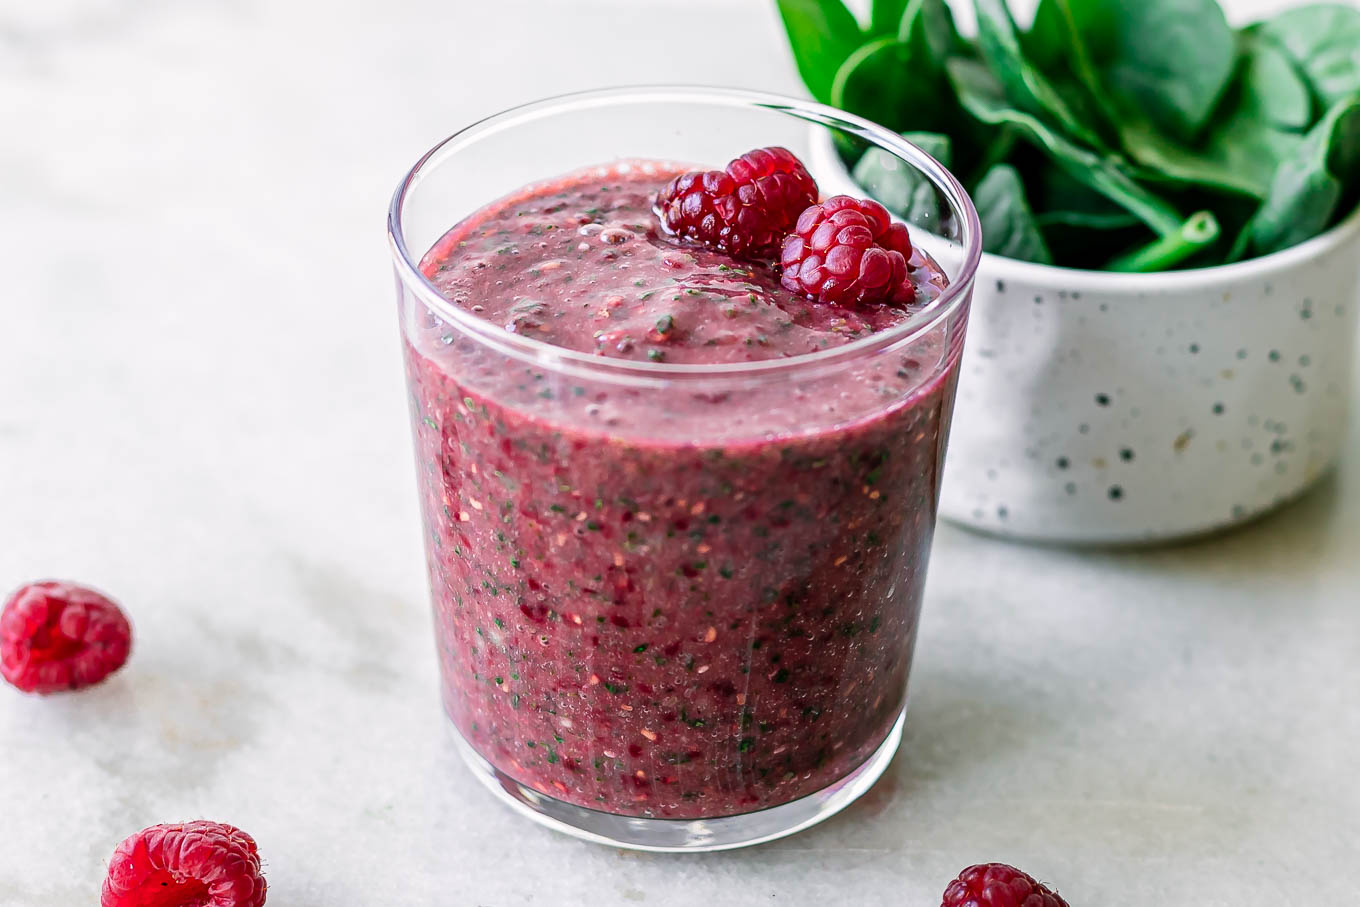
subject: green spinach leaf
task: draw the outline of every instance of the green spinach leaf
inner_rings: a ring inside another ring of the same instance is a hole
[[[1079,20],[1072,0],[1040,0],[1031,30],[1022,37],[1022,46],[1030,60],[1058,84],[1059,91],[1068,97],[1079,97],[1078,112],[1111,128],[1117,133],[1121,117],[1101,80],[1100,72],[1082,35],[1082,27],[1094,33],[1108,33],[1111,29],[1107,22],[1109,12],[1107,6],[1085,4],[1080,7],[1083,17]],[[1065,85],[1064,74],[1074,85]]]
[[[1117,209],[1109,212],[1072,211],[1058,209],[1036,214],[1036,223],[1042,228],[1061,226],[1094,230],[1111,230],[1124,229],[1142,224],[1141,220],[1129,212]]]
[[[1138,185],[1113,160],[1078,145],[1030,114],[1013,108],[1008,105],[1000,87],[986,68],[974,62],[956,58],[949,62],[948,70],[961,103],[970,114],[987,124],[1013,126],[1076,180],[1104,195],[1140,218],[1159,234],[1164,235],[1180,230],[1183,220],[1174,206]]]
[[[1360,90],[1360,9],[1340,4],[1317,4],[1290,9],[1273,18],[1254,27],[1252,31],[1277,44],[1305,74],[1323,106],[1329,108],[1348,95]]]
[[[1044,70],[1052,70],[1067,65],[1092,88],[1100,88],[1098,69],[1083,34],[1088,34],[1096,38],[1107,39],[1114,31],[1114,13],[1110,4],[1085,2],[1081,0],[1040,0],[1030,29],[1022,39],[1022,44],[1027,55],[1034,64]]]
[[[913,53],[924,54],[933,69],[942,70],[945,62],[949,56],[969,50],[959,35],[951,12],[946,0],[909,0],[901,18],[898,37],[912,48]]]
[[[1011,157],[1019,138],[1017,130],[1008,125],[1003,125],[999,130],[987,126],[990,136],[981,147],[981,155],[972,164],[972,173],[966,185],[974,185],[994,167],[998,164],[1005,162]]]
[[[1307,87],[1275,45],[1247,36],[1244,40],[1244,56],[1240,74],[1228,90],[1214,116],[1207,135],[1192,148],[1164,135],[1137,111],[1129,110],[1121,125],[1121,139],[1130,156],[1143,168],[1138,175],[1146,180],[1190,184],[1264,200],[1270,189],[1279,161],[1291,155],[1302,139],[1291,127],[1308,123],[1310,102]]]
[[[1020,175],[1014,168],[1006,164],[999,164],[989,171],[972,193],[980,219],[985,250],[1009,258],[1051,265],[1053,259],[1026,199]]]
[[[1269,43],[1249,36],[1244,39],[1245,50],[1242,74],[1226,96],[1196,157],[1203,177],[1198,181],[1207,186],[1238,187],[1259,200],[1268,196],[1279,162],[1291,156],[1302,142],[1302,136],[1295,130],[1306,127],[1311,120],[1311,100],[1306,86],[1288,61]],[[1179,177],[1177,164],[1190,164],[1184,157],[1176,157],[1161,168],[1168,176]]]
[[[831,101],[831,87],[840,66],[861,43],[864,38],[858,22],[841,0],[776,0],[799,73],[814,98],[825,103]]]
[[[1049,162],[1029,168],[1029,193],[1038,208],[1036,220],[1044,228],[1060,226],[1098,230],[1119,230],[1142,225],[1141,219],[1083,183],[1076,180],[1065,170]]]
[[[930,107],[929,89],[922,81],[904,76],[911,58],[910,49],[894,35],[871,40],[853,51],[837,70],[830,89],[830,104],[867,118],[893,129],[900,129],[906,116],[919,105]]]
[[[1165,135],[1152,122],[1131,110],[1120,125],[1121,142],[1130,157],[1138,166],[1132,172],[1140,179],[1155,183],[1186,184],[1203,186],[1219,191],[1236,193],[1262,199],[1268,190],[1270,162],[1267,158],[1267,171],[1263,175],[1257,166],[1241,169],[1225,165],[1223,159],[1237,153],[1251,154],[1254,150],[1231,137],[1213,138],[1206,141],[1207,153],[1192,149]],[[1257,124],[1252,124],[1251,133],[1257,132]]]
[[[943,130],[954,117],[955,104],[944,71],[945,61],[957,36],[945,0],[909,0],[901,19],[900,30],[890,35],[870,40],[854,50],[838,69],[830,89],[830,103],[875,121],[892,129]]]
[[[870,17],[869,34],[873,36],[896,35],[900,29],[904,13],[910,0],[872,0],[870,11]]]
[[[1105,0],[1069,0],[1074,19],[1094,63],[1101,68],[1103,85],[1123,110],[1142,110],[1153,123],[1181,141],[1194,141],[1200,134],[1237,68],[1237,41],[1216,0],[1134,0],[1128,3]]]
[[[1025,40],[1025,45],[1042,67],[1068,70],[1090,99],[1092,107],[1114,126],[1119,144],[1139,166],[1138,176],[1155,181],[1186,182],[1261,197],[1266,189],[1261,183],[1203,160],[1196,154],[1163,134],[1140,108],[1119,110],[1104,84],[1089,40],[1107,57],[1111,54],[1118,25],[1117,13],[1112,4],[1082,0],[1040,0],[1033,25]]]
[[[1360,186],[1360,93],[1339,100],[1310,131],[1292,156],[1282,162],[1266,199],[1244,229],[1229,256],[1234,261],[1250,251],[1261,255],[1291,247],[1323,231],[1331,224],[1343,199],[1351,197]]]
[[[1099,134],[1087,125],[1053,84],[1023,57],[1017,28],[1004,0],[973,0],[978,22],[979,44],[987,64],[1002,86],[1005,96],[1015,107],[1035,115],[1052,119],[1072,138],[1091,147],[1102,148],[1105,144]]]
[[[1312,101],[1308,85],[1286,52],[1273,42],[1253,34],[1245,38],[1245,53],[1244,68],[1241,78],[1243,96],[1250,100],[1243,111],[1233,111],[1234,116],[1244,114],[1260,117],[1273,127],[1290,130],[1304,130],[1312,123]],[[1350,47],[1351,55],[1360,55],[1360,34]],[[1359,79],[1353,90],[1360,90]],[[1356,70],[1360,73],[1360,60]]]
[[[933,230],[939,230],[942,211],[940,197],[933,184],[918,171],[883,149],[871,148],[863,156],[852,171],[856,183],[893,213],[911,223]],[[951,166],[951,142],[947,136],[938,133],[903,133],[906,139],[919,147],[946,167]]]

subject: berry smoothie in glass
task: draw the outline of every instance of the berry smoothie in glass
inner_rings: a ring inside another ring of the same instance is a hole
[[[821,820],[857,798],[887,766],[900,736],[967,306],[978,255],[976,216],[954,179],[915,148],[867,123],[803,102],[705,89],[640,89],[577,95],[507,112],[453,136],[420,161],[395,196],[391,225],[443,699],[468,763],[503,799],[542,822],[593,840],[658,851],[718,849],[769,840]],[[942,203],[939,229],[911,234],[872,201],[822,197],[795,152],[817,128],[886,149],[934,185]]]

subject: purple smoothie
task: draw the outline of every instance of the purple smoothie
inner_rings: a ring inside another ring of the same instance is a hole
[[[526,786],[573,804],[623,815],[662,818],[719,817],[770,807],[812,794],[853,771],[883,742],[904,706],[959,350],[941,338],[839,364],[824,374],[745,381],[625,382],[507,356],[431,315],[407,328],[407,359],[445,705],[462,736],[488,761]],[[609,358],[685,364],[723,364],[794,356],[844,344],[901,323],[910,312],[879,305],[848,309],[809,302],[782,289],[775,269],[661,236],[650,206],[657,190],[676,172],[658,165],[632,164],[568,176],[493,204],[455,226],[425,257],[420,269],[448,300],[509,332]],[[920,254],[911,262],[920,306],[937,296],[946,282],[935,264]]]

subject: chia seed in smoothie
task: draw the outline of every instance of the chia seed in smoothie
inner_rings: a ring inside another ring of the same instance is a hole
[[[882,744],[904,707],[959,351],[954,338],[927,338],[811,371],[745,379],[731,365],[824,351],[899,325],[915,310],[868,304],[851,309],[812,302],[782,288],[774,265],[744,261],[664,236],[652,211],[653,197],[677,169],[634,161],[574,174],[503,198],[456,225],[424,256],[421,272],[452,305],[485,320],[487,328],[544,342],[533,354],[505,350],[417,304],[405,318],[406,354],[445,707],[464,739],[497,769],[531,789],[576,805],[628,816],[687,819],[734,815],[805,798],[852,772]],[[554,360],[553,347],[621,360],[716,366],[714,376],[661,374],[623,379]],[[919,307],[939,296],[946,278],[919,252],[910,263]]]

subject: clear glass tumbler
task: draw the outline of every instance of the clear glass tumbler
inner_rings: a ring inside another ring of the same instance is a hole
[[[395,192],[388,224],[395,265],[444,702],[468,765],[499,797],[541,823],[590,840],[646,850],[713,851],[767,841],[815,824],[861,796],[884,771],[898,746],[968,306],[980,253],[977,214],[957,181],[934,160],[892,132],[830,108],[785,97],[703,88],[636,88],[576,94],[512,109],[461,130],[421,158]],[[900,325],[841,346],[784,359],[704,365],[613,359],[552,346],[477,316],[474,300],[446,300],[425,276],[421,258],[458,222],[494,200],[568,172],[596,166],[602,176],[639,167],[718,166],[751,148],[781,144],[802,156],[829,131],[836,142],[880,147],[937,193],[941,217],[930,231],[913,227],[913,241],[939,264],[950,284],[939,297]]]

